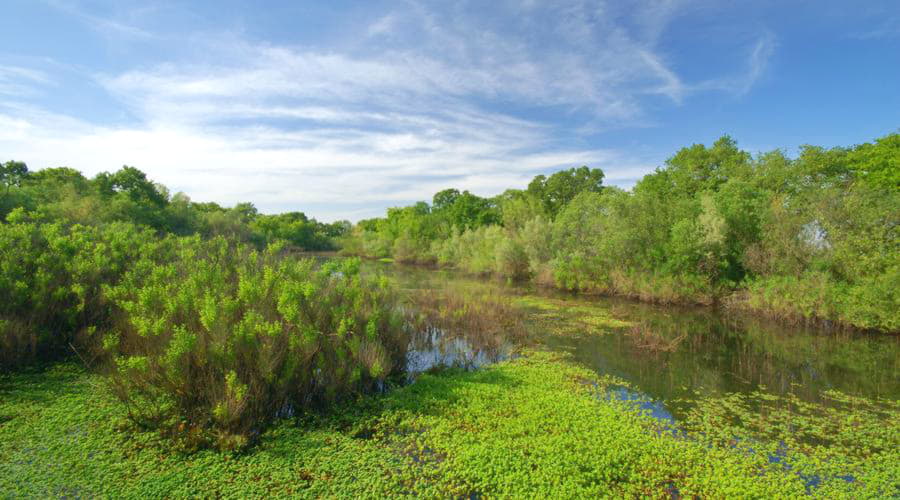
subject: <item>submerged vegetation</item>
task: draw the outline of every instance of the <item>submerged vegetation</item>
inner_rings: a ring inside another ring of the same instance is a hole
[[[708,304],[726,301],[733,307],[746,308],[796,322],[814,322],[889,332],[900,332],[900,164],[900,134],[891,134],[870,143],[848,148],[804,147],[795,159],[777,151],[754,156],[739,149],[733,140],[724,136],[711,146],[695,145],[678,151],[660,168],[642,178],[630,192],[602,185],[603,172],[583,167],[536,177],[525,190],[510,189],[493,199],[449,188],[436,194],[432,202],[390,209],[384,218],[361,221],[342,242],[344,253],[453,267],[475,274],[493,274],[515,280],[527,279],[565,289],[627,296],[655,302]]]

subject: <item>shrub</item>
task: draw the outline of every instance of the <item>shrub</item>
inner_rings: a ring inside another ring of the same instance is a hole
[[[0,343],[4,347],[0,359],[0,368],[14,367],[53,357],[75,348],[88,354],[94,347],[93,330],[108,323],[111,309],[101,293],[104,285],[117,282],[131,262],[141,253],[156,253],[163,241],[156,238],[150,230],[142,230],[128,223],[115,223],[103,226],[67,226],[61,223],[30,222],[24,212],[14,212],[11,223],[0,225]]]
[[[139,261],[118,286],[109,288],[108,294],[122,310],[115,333],[104,339],[105,349],[116,354],[111,376],[114,393],[125,403],[132,419],[139,424],[173,430],[179,435],[224,448],[238,448],[244,445],[271,419],[367,389],[399,367],[404,358],[407,337],[395,294],[385,278],[362,278],[357,259],[328,262],[317,268],[314,260],[297,260],[279,256],[277,247],[261,252],[217,238],[206,242],[196,238],[179,239],[176,259],[161,264],[148,257]]]
[[[522,280],[527,279],[530,275],[529,259],[527,254],[523,245],[509,235],[505,235],[498,243],[495,252],[495,271],[498,275],[515,280]]]

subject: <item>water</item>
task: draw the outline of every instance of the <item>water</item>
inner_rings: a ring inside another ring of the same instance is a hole
[[[857,334],[786,325],[752,315],[723,312],[712,308],[655,306],[617,298],[588,297],[476,279],[452,272],[370,262],[365,264],[366,271],[378,270],[392,276],[407,290],[438,289],[453,286],[493,288],[525,305],[532,342],[571,354],[576,360],[600,374],[610,374],[625,380],[639,391],[625,396],[630,399],[642,398],[650,402],[647,408],[665,420],[676,418],[682,408],[673,402],[701,396],[759,391],[780,395],[793,394],[805,401],[820,402],[822,391],[834,389],[849,395],[897,400],[900,395],[900,339],[891,336]],[[473,368],[510,357],[515,347],[508,342],[500,349],[461,337],[445,338],[441,332],[429,332],[413,340],[408,360],[410,372],[416,373],[444,365]]]
[[[410,382],[421,373],[440,368],[453,367],[468,370],[476,369],[484,365],[508,359],[513,355],[515,346],[510,341],[502,341],[497,344],[488,344],[463,336],[455,336],[433,327],[416,333],[412,336],[406,358],[406,372]]]

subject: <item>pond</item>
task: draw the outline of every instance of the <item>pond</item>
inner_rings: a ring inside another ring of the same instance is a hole
[[[699,396],[760,391],[780,395],[791,395],[808,402],[823,402],[822,391],[836,390],[848,395],[896,400],[900,394],[900,339],[890,336],[840,332],[785,324],[756,316],[702,307],[664,307],[617,298],[580,296],[542,288],[512,285],[498,281],[468,277],[452,271],[428,269],[368,261],[363,265],[367,272],[379,271],[394,277],[406,291],[459,287],[488,288],[508,296],[525,309],[530,342],[570,354],[579,362],[602,374],[619,376],[640,392],[620,391],[624,399],[650,399],[649,410],[663,418],[677,417],[685,402]],[[439,332],[425,332],[412,341],[408,368],[414,373],[443,365],[458,365],[471,368],[510,357],[515,349],[508,341],[486,347],[463,338],[443,339]]]

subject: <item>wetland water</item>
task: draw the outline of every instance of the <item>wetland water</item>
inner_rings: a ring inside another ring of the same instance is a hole
[[[508,285],[497,281],[475,279],[450,271],[368,262],[363,266],[393,276],[406,291],[465,287],[503,293],[525,308],[529,342],[566,352],[598,373],[619,376],[640,391],[639,395],[623,389],[618,397],[648,399],[652,402],[645,407],[659,418],[678,417],[680,405],[698,396],[759,391],[781,395],[792,394],[803,400],[820,403],[822,391],[836,390],[849,395],[896,400],[900,395],[900,339],[891,336],[854,334],[784,324],[755,316],[723,312],[710,308],[664,307],[615,298],[577,296],[556,291]],[[499,338],[486,343],[457,336],[446,338],[438,332],[427,332],[414,338],[408,359],[410,372],[420,372],[440,365],[460,365],[471,368],[513,356],[514,344]]]

